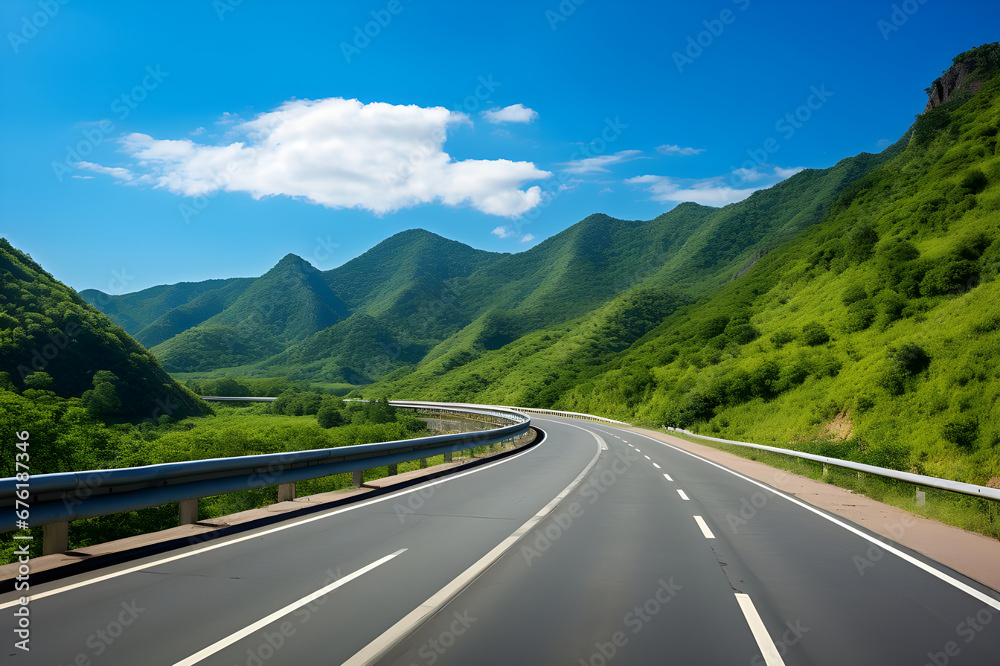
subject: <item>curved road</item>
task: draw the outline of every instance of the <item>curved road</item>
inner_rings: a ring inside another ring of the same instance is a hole
[[[532,420],[548,434],[541,444],[511,458],[392,495],[123,565],[32,588],[30,654],[13,648],[11,593],[0,597],[7,644],[2,653],[10,664],[224,664],[231,665],[364,663],[369,655],[381,664],[562,664],[592,666],[666,664],[995,665],[1000,663],[1000,595],[848,523],[679,449],[614,426],[537,416]],[[511,548],[480,575],[476,567],[495,558],[501,543]],[[454,581],[463,571],[476,578],[462,590]]]

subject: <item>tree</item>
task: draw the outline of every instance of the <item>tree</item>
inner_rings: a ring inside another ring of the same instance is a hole
[[[44,371],[36,371],[26,376],[24,380],[25,387],[30,389],[45,390],[50,390],[53,383],[53,377]]]
[[[114,385],[109,382],[101,382],[95,386],[94,390],[86,391],[83,396],[83,400],[89,414],[95,417],[101,418],[115,415],[119,412],[121,405],[121,401],[117,394]]]
[[[802,335],[802,341],[809,346],[817,346],[827,343],[830,339],[829,335],[823,325],[817,322],[811,322],[803,326]]]
[[[320,426],[328,429],[337,426],[342,425],[345,421],[344,417],[341,411],[332,404],[326,403],[321,406],[317,414],[317,421]]]
[[[942,434],[946,440],[959,446],[966,449],[971,449],[978,438],[979,425],[977,420],[971,417],[968,417],[957,420],[950,421],[944,424]]]

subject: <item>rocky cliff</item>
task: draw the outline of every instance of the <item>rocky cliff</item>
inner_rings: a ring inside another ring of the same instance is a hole
[[[1000,66],[1000,44],[995,42],[974,48],[955,57],[951,66],[925,90],[929,98],[924,113],[959,96],[973,95],[981,89],[985,81],[995,75],[997,67]]]

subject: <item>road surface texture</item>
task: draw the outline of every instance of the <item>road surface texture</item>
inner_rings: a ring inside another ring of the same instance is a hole
[[[993,665],[1000,663],[1000,595],[878,535],[680,449],[614,426],[539,416],[532,421],[548,435],[540,445],[502,461],[376,499],[32,588],[29,653],[14,647],[15,594],[0,595],[5,664],[144,664],[466,664],[571,665],[666,664]],[[470,585],[452,582],[464,574]]]

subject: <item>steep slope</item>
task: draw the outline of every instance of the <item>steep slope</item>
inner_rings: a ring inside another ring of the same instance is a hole
[[[160,367],[155,358],[110,319],[85,302],[76,292],[56,280],[29,257],[13,247],[4,239],[0,239],[0,388],[8,390],[49,390],[65,398],[97,395],[103,403],[95,411],[107,416],[134,418],[149,418],[165,414],[176,417],[207,412],[204,403],[176,383]]]
[[[175,308],[182,307],[207,294],[229,287],[231,291],[233,287],[247,287],[252,280],[234,278],[196,282],[183,282],[172,285],[162,285],[131,293],[119,295],[112,295],[93,289],[81,291],[80,296],[86,301],[99,309],[131,335],[138,337],[142,330]]]
[[[506,255],[478,250],[421,229],[412,229],[395,234],[361,255],[324,274],[332,289],[342,297],[352,310],[375,316],[405,317],[420,308],[420,301],[427,298],[441,299],[441,291],[449,288],[449,281],[469,275],[479,268],[490,264]]]
[[[221,313],[238,300],[254,281],[254,278],[239,278],[225,281],[225,285],[215,289],[208,290],[189,301],[171,308],[134,334],[137,340],[148,347],[153,347]]]
[[[572,344],[591,339],[595,325],[608,315],[602,308],[614,308],[615,299],[631,297],[643,302],[653,292],[667,305],[656,308],[662,319],[683,303],[712,294],[752,268],[763,256],[821,220],[842,193],[865,175],[890,160],[906,146],[902,140],[879,155],[864,154],[843,160],[829,169],[804,171],[741,202],[719,209],[685,203],[649,222],[629,222],[595,214],[526,252],[507,257],[471,275],[463,295],[474,300],[490,302],[490,307],[464,330],[433,348],[415,369],[388,376],[380,388],[401,396],[429,395],[490,401],[501,398],[505,391],[524,396],[529,405],[543,405],[571,386],[578,373],[559,369],[559,359],[573,364]],[[549,378],[542,387],[538,385],[539,373]]]
[[[463,298],[462,283],[470,273],[505,256],[475,249],[418,228],[396,234],[360,256],[323,275],[332,289],[342,295],[352,310],[351,317],[287,347],[252,368],[240,368],[242,374],[287,376],[316,381],[358,384],[368,383],[403,365],[417,362],[427,350],[468,323],[482,305]]]
[[[301,340],[343,319],[347,314],[347,306],[330,288],[321,272],[296,255],[289,254],[264,275],[253,281],[231,305],[218,314],[155,347],[153,351],[169,371],[195,371],[259,361],[279,351],[292,342]]]
[[[591,380],[576,386],[551,403],[560,407],[685,426],[734,438],[799,446],[869,463],[984,484],[1000,474],[1000,375],[1000,233],[1000,79],[986,77],[977,95],[958,95],[919,116],[900,155],[851,186],[820,223],[762,259],[750,272],[704,303],[679,310]],[[990,72],[1000,71],[1000,49],[996,57]]]

